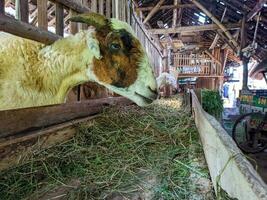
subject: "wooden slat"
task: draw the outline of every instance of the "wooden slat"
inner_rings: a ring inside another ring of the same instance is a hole
[[[97,12],[97,0],[91,0],[91,11],[93,12]]]
[[[61,38],[60,36],[47,31],[41,30],[41,29],[31,25],[17,20],[10,17],[4,15],[0,15],[0,31],[2,31],[10,33],[24,38],[29,39],[46,44],[51,44],[55,41]]]
[[[198,32],[210,30],[216,30],[221,29],[215,24],[210,24],[206,25],[190,26],[177,27],[177,28],[158,29],[149,29],[149,31],[153,34],[164,34],[177,33],[194,32]],[[234,24],[224,24],[224,26],[228,29],[238,29],[240,28],[240,24],[238,23]]]
[[[81,4],[81,2],[76,0],[52,0],[63,5],[66,7],[71,9],[75,11],[75,12],[82,13],[90,12],[90,9],[86,6]]]
[[[28,0],[16,0],[16,18],[24,22],[28,22],[29,18],[29,11],[28,4]]]
[[[5,0],[0,0],[0,14],[4,14],[5,12]]]
[[[31,130],[35,130],[57,124],[84,117],[99,113],[105,106],[117,104],[129,104],[132,102],[126,98],[120,97],[114,98],[108,98],[79,102],[69,103],[58,105],[40,107],[21,109],[4,111],[0,111],[0,138],[10,136],[14,134],[27,132]]]
[[[103,15],[104,13],[104,0],[98,0],[99,10],[99,12],[98,13]]]
[[[37,6],[38,12],[37,10],[38,18],[37,16],[38,20],[38,27],[44,30],[47,30],[48,26],[47,13],[47,0],[37,0]]]
[[[64,34],[64,12],[63,5],[58,3],[56,3],[56,34],[61,35],[59,36],[63,36]]]
[[[111,16],[111,0],[106,0],[106,17],[110,18]]]
[[[76,34],[78,31],[78,23],[74,22],[70,22],[70,33],[72,34]],[[76,12],[72,10],[70,10],[70,17],[77,15],[76,14]]]

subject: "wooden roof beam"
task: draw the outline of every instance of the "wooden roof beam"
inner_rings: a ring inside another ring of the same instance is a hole
[[[175,9],[174,8],[173,13],[172,28],[175,28],[177,24],[177,19],[178,11],[179,10]],[[178,5],[178,0],[174,0],[174,6]]]
[[[164,2],[166,0],[160,0],[156,5],[149,13],[143,22],[144,24],[148,22],[159,9]]]
[[[247,17],[247,21],[250,21],[252,18],[253,20],[253,18],[263,7],[266,2],[267,4],[267,0],[259,0],[258,2],[252,10],[248,13]]]
[[[201,4],[196,0],[191,0],[192,2],[193,3],[202,11],[216,24],[217,24],[227,37],[228,38],[230,43],[232,43],[235,47],[237,50],[239,47],[239,46],[237,42],[233,37],[231,34],[223,24],[209,11]]]
[[[208,31],[210,30],[215,31],[221,28],[215,24],[209,24],[207,25],[189,26],[184,26],[175,28],[157,29],[149,29],[149,31],[153,34],[166,34],[177,33],[194,32]],[[227,28],[225,29],[238,29],[240,28],[240,24],[238,23],[234,23],[236,24],[225,24],[223,25]]]
[[[176,5],[164,5],[159,8],[159,10],[172,9],[188,8],[193,8],[197,7],[193,4],[178,4]],[[150,7],[140,7],[136,8],[137,10],[144,11],[149,11],[153,9],[154,7],[152,6]]]

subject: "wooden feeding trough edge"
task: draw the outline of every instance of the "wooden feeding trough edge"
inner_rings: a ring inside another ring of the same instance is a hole
[[[67,140],[74,136],[80,123],[86,122],[90,125],[89,121],[95,117],[108,106],[115,105],[129,105],[133,102],[123,97],[115,97],[111,98],[107,98],[94,100],[90,100],[82,102],[68,103],[60,105],[47,106],[41,107],[21,109],[14,110],[0,111],[0,171],[23,162],[22,159],[25,159],[29,153],[37,149],[48,147]]]

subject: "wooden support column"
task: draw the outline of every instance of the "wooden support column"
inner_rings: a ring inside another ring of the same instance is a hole
[[[64,14],[63,5],[58,3],[56,3],[56,34],[62,36],[64,36]]]
[[[38,20],[38,27],[42,29],[47,30],[48,26],[47,15],[47,0],[37,0],[38,18],[37,16]]]
[[[5,12],[5,0],[0,0],[0,14],[4,14]]]
[[[16,5],[16,19],[17,19],[24,22],[28,23],[29,17],[28,1],[29,0],[16,0],[15,7]]]
[[[246,16],[244,16],[242,20],[241,34],[241,38],[240,53],[240,57],[242,61],[243,65],[243,83],[242,90],[248,91],[249,89],[247,84],[248,82],[248,68],[249,58],[248,58],[243,54],[242,49],[246,47],[247,45],[247,31],[246,20]]]

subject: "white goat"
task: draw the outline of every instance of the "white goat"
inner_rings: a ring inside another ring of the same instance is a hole
[[[47,105],[52,104],[63,103],[69,90],[77,85],[90,81],[96,82],[117,93],[130,99],[135,102],[140,106],[144,106],[152,102],[157,96],[156,81],[146,53],[129,25],[116,19],[108,19],[101,15],[93,13],[75,16],[69,20],[84,23],[94,26],[96,30],[87,30],[57,41],[51,45],[46,46],[36,42],[21,38],[5,33],[0,33],[0,110]]]

